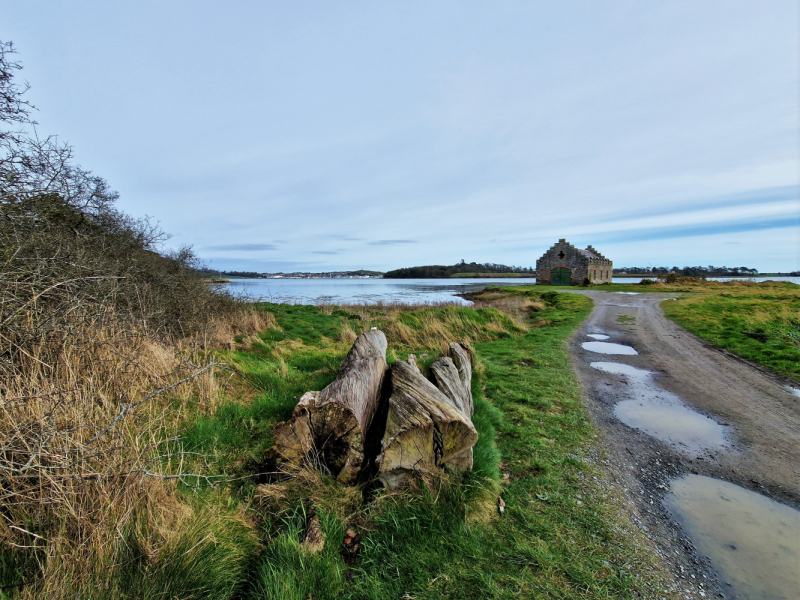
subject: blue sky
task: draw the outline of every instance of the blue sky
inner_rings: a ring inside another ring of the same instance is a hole
[[[73,143],[79,164],[106,178],[121,194],[120,207],[135,216],[152,215],[174,236],[168,244],[189,244],[216,269],[290,270],[379,269],[464,260],[529,266],[557,239],[594,246],[621,266],[711,264],[785,270],[800,269],[800,201],[798,195],[798,9],[796,1],[620,1],[252,2],[110,2],[11,0],[4,3],[0,37],[16,44],[42,131]]]

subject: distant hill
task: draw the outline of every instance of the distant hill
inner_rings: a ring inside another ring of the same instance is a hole
[[[467,263],[463,261],[451,266],[438,265],[418,266],[393,270],[385,273],[382,278],[393,279],[418,278],[447,278],[456,277],[462,274],[472,274],[476,275],[491,274],[527,274],[534,277],[535,271],[530,267],[510,266],[492,263],[477,263],[473,262]]]

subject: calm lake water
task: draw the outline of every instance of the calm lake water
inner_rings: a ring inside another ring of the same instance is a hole
[[[254,300],[299,304],[367,304],[384,303],[425,304],[447,302],[467,305],[471,303],[455,295],[481,289],[489,285],[530,285],[535,283],[535,278],[487,278],[483,279],[235,279],[225,286],[230,291],[243,293]],[[614,283],[638,283],[639,278],[613,278]],[[785,280],[800,284],[800,277],[788,278],[772,278],[776,280]],[[753,278],[752,281],[764,281],[764,278]]]
[[[481,279],[260,279],[234,279],[225,287],[234,292],[242,292],[253,299],[281,303],[304,304],[370,304],[383,303],[426,304],[446,302],[467,305],[471,303],[455,295],[481,289],[489,285],[529,285],[535,283],[535,278],[495,279]]]

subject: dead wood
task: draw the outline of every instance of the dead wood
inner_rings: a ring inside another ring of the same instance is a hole
[[[471,362],[469,354],[467,350],[469,346],[459,343],[454,342],[449,345],[449,355],[458,371],[459,378],[468,396],[468,411],[465,412],[471,417],[474,412],[474,404],[471,390],[472,370]]]
[[[311,519],[307,528],[305,537],[302,546],[312,554],[316,554],[323,550],[326,540],[326,534],[322,527],[319,516],[315,515]]]
[[[478,439],[478,434],[469,417],[448,397],[423,376],[411,356],[408,362],[396,361],[391,370],[392,386],[385,432],[381,445],[381,453],[377,460],[380,480],[388,487],[395,488],[413,471],[425,472],[444,467],[458,472],[472,467],[472,447]],[[450,367],[456,370],[451,360]]]
[[[380,402],[382,386],[388,367],[385,359],[387,344],[384,332],[374,329],[360,334],[342,364],[336,379],[321,392],[307,392],[300,400],[289,421],[277,425],[275,432],[276,450],[285,461],[298,466],[309,459],[326,469],[342,483],[350,484],[355,483],[364,463],[364,445],[366,433]]]
[[[459,373],[453,361],[450,357],[440,356],[431,364],[430,369],[433,380],[437,388],[445,395],[455,409],[470,417],[472,413],[472,398],[470,389],[464,387],[459,376]]]

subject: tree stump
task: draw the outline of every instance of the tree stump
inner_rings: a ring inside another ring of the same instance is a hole
[[[449,345],[449,355],[458,371],[459,378],[468,396],[468,410],[467,414],[471,417],[474,412],[474,407],[473,398],[471,390],[472,370],[471,362],[469,354],[464,344],[454,342]]]
[[[443,467],[461,471],[472,466],[472,447],[479,437],[469,416],[458,407],[456,402],[444,394],[425,378],[411,358],[406,362],[396,361],[391,368],[392,392],[390,398],[385,432],[381,445],[381,453],[376,462],[379,469],[379,479],[389,488],[397,487],[412,471],[428,471]],[[449,358],[451,367],[458,372]]]
[[[474,406],[471,388],[471,381],[472,371],[469,356],[462,346],[457,343],[451,343],[449,350],[450,357],[441,356],[434,361],[431,366],[431,373],[437,388],[451,401],[452,406],[470,418],[474,411]],[[471,445],[458,455],[450,459],[449,464],[450,468],[461,472],[472,469],[473,463],[473,449]]]
[[[364,444],[367,431],[380,402],[383,384],[388,368],[385,358],[387,346],[385,335],[376,328],[359,335],[343,362],[334,382],[320,392],[307,392],[300,400],[288,422],[278,423],[275,432],[275,448],[283,460],[295,465],[310,461],[326,469],[341,482],[347,484],[355,484],[364,463]]]

